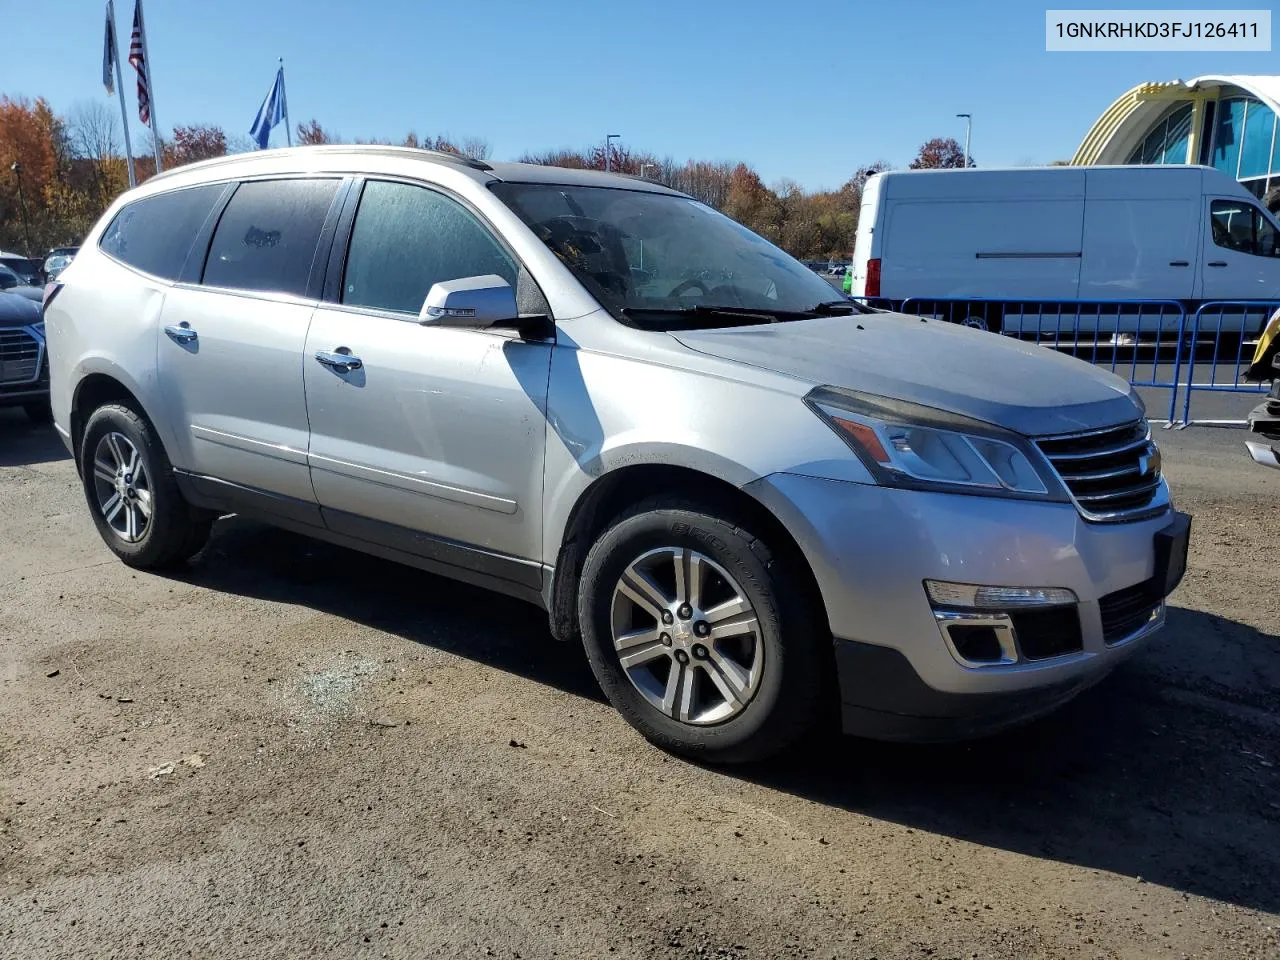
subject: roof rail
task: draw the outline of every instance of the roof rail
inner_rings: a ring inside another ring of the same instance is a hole
[[[147,182],[186,171],[216,167],[266,155],[280,155],[319,152],[328,154],[361,153],[397,156],[408,156],[459,165],[481,171],[491,171],[494,167],[483,161],[448,152],[410,147],[380,144],[324,144],[283,148],[245,153],[229,154],[166,170],[155,177],[150,178]]]

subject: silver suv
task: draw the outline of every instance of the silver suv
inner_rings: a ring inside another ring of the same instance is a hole
[[[1164,600],[1184,571],[1190,519],[1174,512],[1138,397],[1117,377],[1048,350],[969,329],[862,308],[768,242],[698,201],[646,180],[381,147],[316,147],[217,159],[157,176],[112,205],[51,293],[46,315],[55,423],[78,463],[89,507],[105,543],[127,564],[146,569],[182,562],[203,546],[215,517],[231,511],[516,596],[547,611],[555,637],[581,643],[605,694],[644,736],[670,750],[715,761],[746,761],[775,753],[839,710],[846,731],[883,738],[941,739],[975,735],[1047,712],[1100,678],[1163,624]]]

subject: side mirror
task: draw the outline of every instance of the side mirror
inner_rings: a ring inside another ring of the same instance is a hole
[[[8,274],[0,274],[0,289],[8,289],[17,286],[16,279]]]
[[[514,323],[519,315],[515,292],[507,281],[495,274],[438,282],[430,288],[419,316],[419,324],[428,325],[484,329],[497,325]]]

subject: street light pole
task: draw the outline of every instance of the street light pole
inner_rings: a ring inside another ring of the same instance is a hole
[[[971,136],[972,118],[971,114],[967,113],[958,113],[956,118],[962,118],[966,119],[966,133],[964,151],[964,167],[967,169],[969,165],[969,160]]]
[[[22,168],[20,162],[14,161],[11,165],[11,171],[15,174],[22,218],[24,234],[26,245],[26,253],[29,258],[32,249],[29,229],[29,224],[22,184],[21,173]]]
[[[607,134],[605,145],[605,172],[611,171],[611,141],[614,139],[620,139],[621,134]]]
[[[645,171],[649,168],[657,166],[655,164],[647,163],[642,163],[641,166],[640,175],[642,179],[648,179]]]

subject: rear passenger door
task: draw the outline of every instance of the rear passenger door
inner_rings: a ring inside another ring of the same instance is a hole
[[[323,270],[344,183],[340,178],[294,178],[239,183],[218,218],[198,274],[171,290],[162,309],[157,370],[166,412],[179,434],[175,462],[211,494],[266,504],[273,513],[312,523],[319,523],[306,460],[308,426],[303,386],[302,352],[323,279]]]

